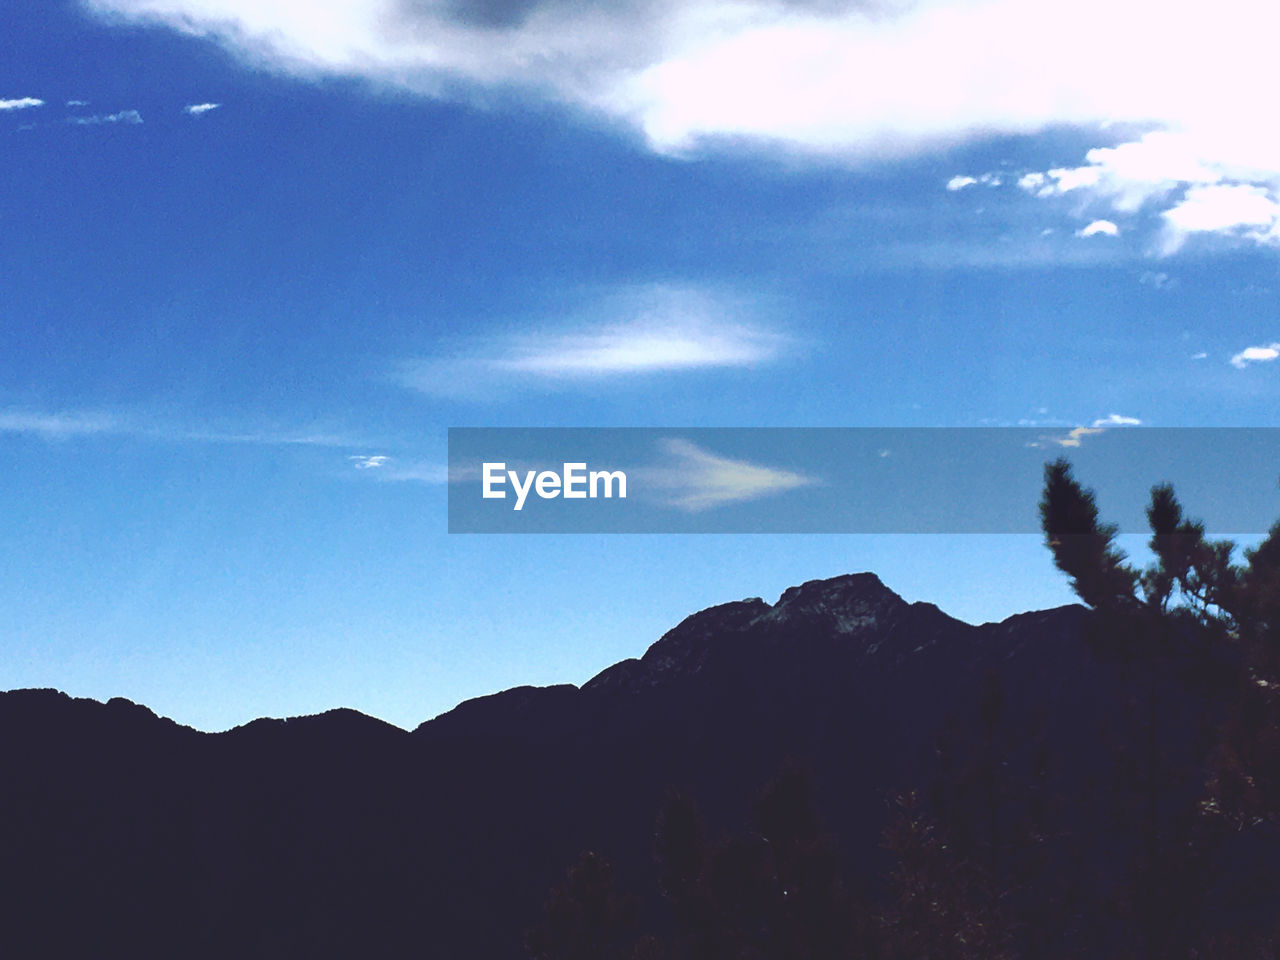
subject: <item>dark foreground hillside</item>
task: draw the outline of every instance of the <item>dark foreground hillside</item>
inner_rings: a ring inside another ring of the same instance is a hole
[[[710,837],[750,833],[752,797],[791,760],[808,771],[818,816],[832,838],[845,881],[872,913],[892,913],[905,890],[900,855],[884,845],[896,798],[917,791],[919,820],[938,839],[933,855],[972,868],[1007,922],[1016,956],[1173,956],[1171,943],[1263,931],[1276,904],[1277,848],[1263,825],[1213,826],[1202,813],[1209,752],[1239,679],[1229,650],[1203,651],[1172,638],[1158,667],[1121,654],[1082,606],[1035,612],[974,628],[926,604],[908,604],[867,573],[792,587],[772,606],[756,598],[715,607],[687,618],[636,659],[612,666],[582,687],[521,688],[470,701],[408,733],[347,709],[288,721],[259,720],[223,734],[193,732],[122,699],[103,704],[36,689],[0,694],[0,871],[0,954],[18,957],[523,957],[523,933],[539,921],[547,894],[581,850],[594,850],[615,864],[618,885],[639,895],[637,927],[665,937],[675,923],[662,901],[654,850],[654,821],[672,785],[696,800]],[[1148,921],[1158,912],[1170,919],[1159,945]]]

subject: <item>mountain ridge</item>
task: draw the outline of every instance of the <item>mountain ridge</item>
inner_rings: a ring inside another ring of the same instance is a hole
[[[263,730],[273,726],[312,722],[334,715],[360,722],[359,717],[409,734],[464,707],[530,695],[527,691],[546,690],[561,692],[568,688],[583,691],[617,687],[623,677],[635,677],[637,665],[655,666],[652,659],[660,659],[664,665],[680,666],[680,658],[668,656],[671,646],[692,639],[705,639],[711,633],[738,632],[759,622],[767,624],[791,621],[795,617],[821,619],[823,605],[835,600],[853,599],[855,611],[870,609],[858,602],[868,597],[899,612],[912,609],[935,612],[955,624],[982,630],[1069,610],[1084,612],[1088,608],[1075,604],[1013,614],[1001,620],[974,625],[950,616],[932,603],[920,601],[908,603],[870,571],[809,580],[784,589],[773,605],[758,596],[720,603],[693,612],[652,642],[640,656],[627,658],[607,666],[581,684],[523,685],[470,697],[408,729],[352,707],[340,706],[308,714],[256,717],[223,730],[206,731],[156,713],[150,707],[122,696],[113,696],[104,701],[91,697],[76,696],[52,687],[14,688],[0,692],[0,699],[17,696],[51,696],[50,704],[62,699],[75,704],[108,707],[136,707],[155,718],[203,735],[218,736],[248,729]],[[851,634],[869,625],[847,614],[836,632]],[[690,653],[696,660],[707,652],[700,650]]]
[[[665,791],[675,785],[698,799],[711,830],[730,830],[746,816],[750,797],[791,758],[803,758],[812,771],[816,803],[853,870],[881,872],[887,799],[946,776],[945,758],[982,741],[977,719],[983,691],[995,684],[1003,693],[1005,725],[1056,758],[1049,774],[1035,773],[1030,746],[1013,753],[1008,777],[1046,777],[1069,802],[1051,826],[1062,837],[1112,816],[1102,791],[1125,712],[1123,665],[1094,655],[1088,611],[1076,605],[1019,614],[994,624],[966,625],[927,603],[908,603],[871,574],[853,574],[791,586],[771,605],[757,597],[716,605],[687,616],[636,657],[609,666],[581,685],[522,686],[467,700],[408,731],[347,708],[286,720],[262,718],[216,734],[193,730],[118,697],[104,704],[47,690],[0,693],[0,768],[10,771],[10,790],[0,793],[0,840],[25,882],[11,907],[22,955],[78,955],[107,944],[143,957],[192,956],[400,957],[420,946],[427,929],[438,954],[517,959],[523,931],[536,919],[548,888],[582,849],[605,850],[634,889],[655,890],[651,827]],[[1116,844],[1111,836],[1077,855],[1102,860]],[[93,922],[82,928],[59,923],[62,909],[75,909]],[[139,903],[157,903],[164,917],[147,927]],[[1168,703],[1188,696],[1170,687]]]

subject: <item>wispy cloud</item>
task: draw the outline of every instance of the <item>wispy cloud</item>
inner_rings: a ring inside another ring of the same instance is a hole
[[[90,101],[75,99],[73,99],[66,101],[65,106],[68,108],[74,108],[88,106]]]
[[[976,185],[980,185],[993,188],[1003,186],[1005,181],[1002,174],[994,172],[987,172],[977,176],[958,174],[948,180],[945,186],[947,191],[956,192]]]
[[[1069,448],[1076,448],[1080,447],[1083,440],[1086,437],[1103,433],[1105,431],[1100,428],[1076,427],[1069,431],[1068,434],[1062,437],[1052,438],[1055,443],[1062,447]]]
[[[96,125],[121,123],[135,125],[144,123],[138,110],[130,109],[110,114],[98,114],[87,116],[75,116],[67,118],[67,122],[77,125]]]
[[[786,343],[785,337],[736,316],[741,312],[734,304],[701,291],[659,286],[630,289],[605,299],[592,313],[606,319],[475,341],[449,354],[413,360],[401,366],[398,379],[406,385],[429,394],[478,399],[497,397],[510,390],[539,389],[650,374],[721,368],[751,368],[774,360]]]
[[[164,422],[153,418],[98,411],[70,411],[50,412],[16,408],[0,409],[0,434],[23,434],[50,440],[59,440],[95,436],[114,436],[156,441],[243,445],[284,446],[308,446],[342,448],[361,447],[364,443],[340,434],[314,430],[266,429],[241,430],[212,428]]]
[[[751,501],[813,484],[817,481],[800,473],[755,464],[721,456],[703,449],[684,438],[669,438],[660,443],[665,462],[661,466],[632,471],[647,486],[661,490],[666,504],[690,512],[697,512],[730,504]]]
[[[447,464],[432,461],[414,460],[405,461],[389,455],[377,454],[373,455],[351,455],[346,458],[354,469],[380,482],[402,482],[432,484],[444,484],[452,482],[463,482],[479,475],[478,468],[454,468],[453,473]]]
[[[1079,448],[1086,438],[1102,434],[1113,428],[1140,426],[1143,422],[1138,418],[1112,413],[1107,416],[1093,420],[1091,426],[1076,426],[1063,435],[1042,437],[1037,441],[1030,442],[1029,446],[1040,448],[1050,444],[1066,448]],[[1034,425],[1034,421],[1024,420],[1021,425]]]
[[[198,117],[221,107],[221,103],[204,102],[206,103],[191,104],[184,106],[183,110],[187,115]]]
[[[33,108],[43,106],[45,102],[41,99],[29,97],[14,99],[0,99],[0,111],[9,111]]]
[[[554,335],[545,339],[531,338],[515,345],[506,354],[493,360],[497,369],[554,378],[592,378],[611,375],[715,367],[743,367],[755,365],[770,358],[773,351],[766,338],[758,332],[738,325],[708,322],[705,318],[636,323],[581,333]]]
[[[345,448],[364,446],[362,441],[343,434],[304,430],[267,430],[242,432],[161,427],[134,431],[137,435],[165,441],[182,441],[224,444]]]
[[[1271,362],[1280,357],[1280,342],[1265,345],[1248,347],[1236,354],[1230,359],[1230,363],[1238,369],[1243,369],[1249,365],[1255,363]]]
[[[53,439],[63,439],[78,436],[122,432],[122,424],[109,414],[93,413],[51,413],[11,409],[0,411],[0,434],[27,434]]]
[[[447,465],[428,461],[411,461],[409,462],[395,462],[377,473],[377,479],[393,482],[402,482],[432,484],[440,484],[462,482],[469,478],[467,471],[456,469],[452,471]]]

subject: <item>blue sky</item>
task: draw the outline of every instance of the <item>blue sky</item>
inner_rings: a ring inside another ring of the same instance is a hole
[[[446,534],[445,432],[449,426],[1117,426],[1280,426],[1280,328],[1275,309],[1280,230],[1280,140],[1270,128],[1272,12],[1231,0],[1201,19],[1171,22],[1154,3],[1088,1],[1072,8],[1010,0],[682,2],[650,0],[600,9],[561,0],[339,0],[323,5],[257,0],[33,0],[0,13],[0,533],[0,687],[51,686],[100,699],[121,694],[202,729],[347,705],[409,727],[465,698],[521,683],[581,682],[702,606],[854,570],[874,569],[895,590],[976,622],[1071,599],[1037,537],[699,536],[470,537]]]

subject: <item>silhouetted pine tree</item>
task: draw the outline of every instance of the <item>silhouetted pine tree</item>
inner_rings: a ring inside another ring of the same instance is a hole
[[[1155,563],[1139,573],[1114,546],[1115,527],[1099,523],[1094,495],[1077,484],[1065,459],[1046,466],[1041,525],[1057,566],[1070,576],[1076,593],[1096,611],[1095,629],[1101,645],[1119,657],[1127,686],[1126,736],[1118,737],[1117,819],[1136,830],[1133,857],[1116,900],[1134,928],[1134,950],[1148,959],[1196,956],[1197,946],[1218,936],[1208,904],[1212,885],[1225,879],[1211,876],[1210,864],[1222,860],[1222,822],[1240,828],[1280,815],[1280,704],[1274,682],[1279,679],[1276,632],[1280,574],[1280,525],[1258,549],[1246,552],[1247,566],[1234,565],[1232,542],[1207,540],[1203,523],[1186,519],[1170,485],[1154,486],[1147,512]],[[1232,703],[1213,750],[1204,749],[1199,769],[1175,762],[1170,737],[1188,742],[1187,722],[1168,701],[1181,689],[1196,689],[1202,704]],[[1196,779],[1207,784],[1197,807],[1186,800]]]

